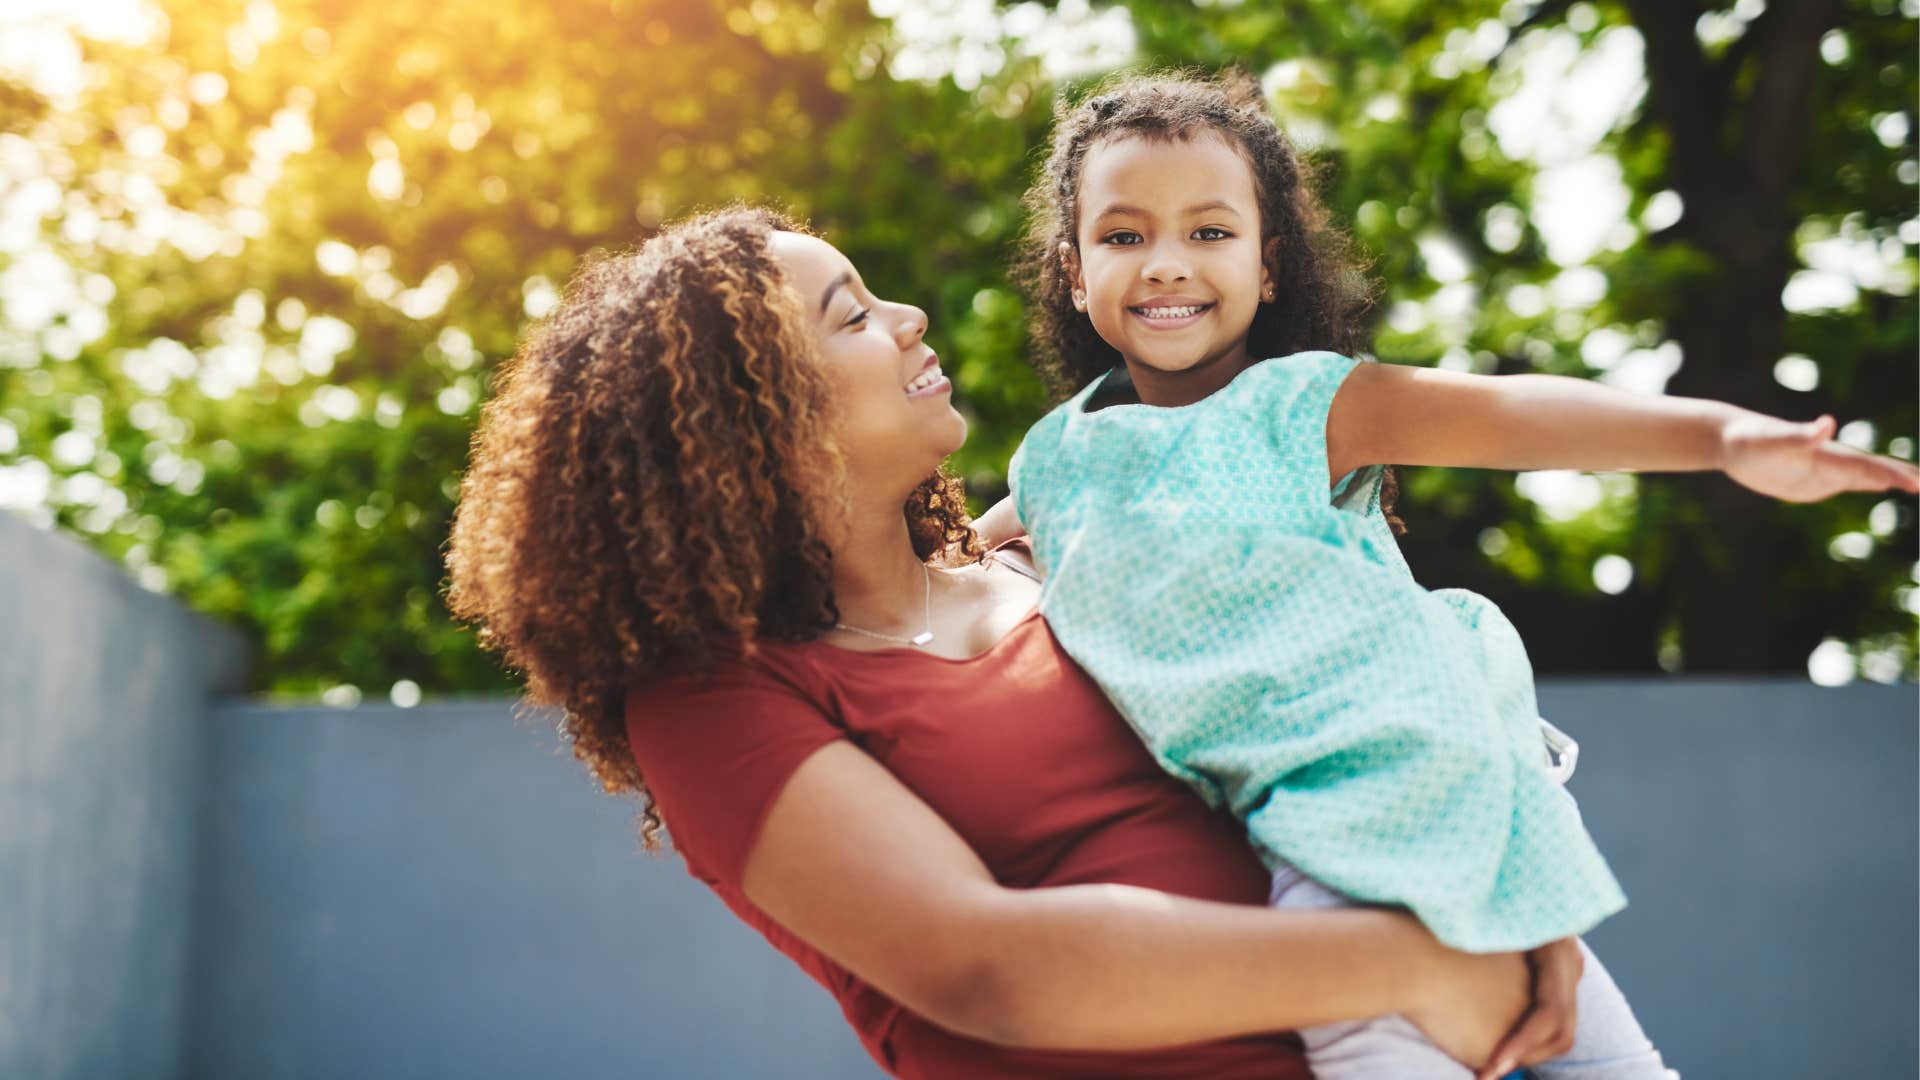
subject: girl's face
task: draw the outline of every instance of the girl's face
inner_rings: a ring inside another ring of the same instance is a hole
[[[1096,144],[1088,153],[1082,170],[1076,252],[1063,245],[1062,256],[1072,280],[1075,306],[1088,315],[1097,333],[1124,356],[1142,400],[1157,404],[1184,404],[1216,391],[1247,366],[1246,337],[1258,307],[1271,287],[1260,244],[1260,218],[1252,171],[1244,159],[1223,137],[1207,134],[1185,139],[1121,138]]]
[[[902,495],[934,472],[940,463],[964,442],[966,421],[951,405],[951,382],[942,374],[935,355],[921,340],[928,324],[925,312],[911,305],[883,301],[871,294],[845,255],[819,238],[783,231],[773,233],[769,247],[802,300],[828,374],[835,386],[836,431],[857,487],[869,489],[901,487]]]

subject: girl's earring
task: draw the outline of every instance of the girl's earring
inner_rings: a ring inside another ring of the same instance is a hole
[[[1077,311],[1084,312],[1086,308],[1086,300],[1084,295],[1076,291],[1072,296],[1073,305]]]
[[[1274,291],[1270,286],[1263,291],[1262,296],[1263,301],[1268,302],[1272,302],[1275,297]]]

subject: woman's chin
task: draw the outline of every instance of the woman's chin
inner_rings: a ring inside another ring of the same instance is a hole
[[[956,410],[949,407],[945,425],[951,430],[943,434],[947,435],[945,448],[942,454],[942,460],[956,452],[964,445],[968,432],[968,426],[965,417]]]

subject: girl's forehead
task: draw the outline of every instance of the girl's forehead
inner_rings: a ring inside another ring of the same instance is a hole
[[[1243,153],[1224,136],[1208,131],[1188,136],[1124,135],[1102,140],[1089,148],[1081,174],[1080,198],[1082,214],[1099,215],[1117,201],[1124,208],[1164,212],[1172,203],[1174,210],[1192,203],[1218,202],[1243,203],[1251,210],[1256,200],[1252,170]],[[1141,199],[1151,199],[1156,206],[1133,205]]]

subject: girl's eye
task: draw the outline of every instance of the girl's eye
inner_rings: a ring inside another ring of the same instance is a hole
[[[1141,240],[1137,233],[1123,231],[1113,233],[1104,238],[1103,242],[1120,246],[1131,246]]]
[[[857,309],[848,319],[844,325],[843,323],[843,328],[852,328],[857,327],[866,321],[870,313],[870,309]]]
[[[1203,227],[1195,232],[1195,236],[1202,240],[1220,240],[1231,238],[1232,234],[1223,229],[1216,227]],[[1210,236],[1205,234],[1215,234]]]

